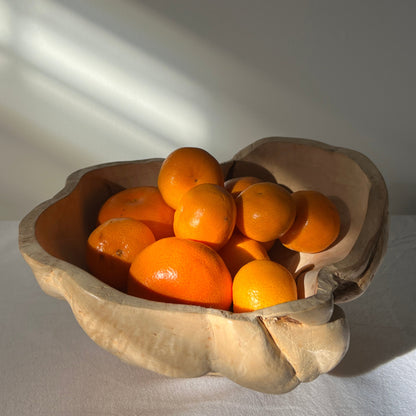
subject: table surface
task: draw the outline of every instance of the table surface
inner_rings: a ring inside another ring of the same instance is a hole
[[[416,275],[416,216],[392,216],[390,220],[390,235],[387,253],[369,289],[359,298],[342,306],[348,319],[351,332],[350,348],[342,362],[332,371],[283,395],[272,395],[255,392],[239,386],[225,378],[212,376],[189,379],[172,379],[123,363],[116,357],[98,347],[80,328],[65,301],[49,297],[41,291],[30,269],[18,251],[18,221],[0,221],[0,260],[1,280],[0,303],[0,412],[2,416],[49,415],[73,416],[78,415],[202,415],[209,414],[230,415],[407,415],[415,414],[416,402]]]

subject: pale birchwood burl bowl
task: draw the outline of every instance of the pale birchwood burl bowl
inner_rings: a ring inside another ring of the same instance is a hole
[[[384,180],[372,162],[360,153],[309,140],[281,138],[267,138],[256,142],[241,151],[230,161],[222,164],[226,178],[245,175],[261,176],[265,179],[274,179],[292,190],[311,189],[321,191],[335,202],[341,212],[342,228],[340,237],[327,251],[312,255],[301,254],[284,250],[277,244],[271,254],[296,274],[300,291],[305,298],[253,312],[240,314],[194,306],[154,302],[126,295],[99,281],[86,271],[85,252],[87,237],[94,227],[99,208],[110,195],[127,187],[157,184],[157,178],[162,159],[143,160],[105,164],[80,170],[70,175],[63,190],[31,211],[20,223],[19,244],[23,256],[32,269],[41,288],[48,294],[67,300],[81,327],[97,344],[127,362],[171,377],[194,377],[209,374],[220,374],[243,386],[266,393],[283,393],[334,368],[344,356],[349,344],[349,331],[343,311],[336,303],[349,301],[359,296],[368,286],[382,258],[386,247],[388,220],[388,199]]]

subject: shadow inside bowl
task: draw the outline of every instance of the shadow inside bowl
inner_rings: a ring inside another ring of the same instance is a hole
[[[247,161],[234,160],[229,167],[225,175],[225,180],[233,178],[247,176],[251,176],[259,178],[265,181],[272,182],[276,183],[277,181],[275,177],[271,171],[258,164],[253,162]]]
[[[109,197],[118,192],[129,187],[155,184],[154,173],[159,171],[161,160],[149,160],[139,164],[132,162],[115,163],[104,168],[91,167],[73,173],[68,179],[65,187],[54,199],[54,203],[50,204],[39,216],[36,222],[35,233],[38,242],[46,252],[52,256],[86,270],[86,254],[87,240],[89,235],[97,225],[98,212],[102,205]],[[149,169],[143,170],[144,165]]]

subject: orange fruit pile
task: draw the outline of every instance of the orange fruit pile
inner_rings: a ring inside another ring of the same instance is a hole
[[[86,258],[89,271],[105,283],[130,295],[154,301],[195,305],[239,312],[247,312],[298,299],[295,278],[286,268],[269,257],[268,251],[277,240],[290,250],[313,253],[325,250],[333,244],[340,232],[340,218],[336,207],[325,195],[313,190],[300,190],[292,193],[281,185],[250,176],[231,178],[225,181],[221,165],[213,156],[203,149],[192,147],[182,147],[173,152],[162,162],[156,186],[140,186],[124,190],[113,195],[103,204],[98,214],[96,227],[88,238]]]

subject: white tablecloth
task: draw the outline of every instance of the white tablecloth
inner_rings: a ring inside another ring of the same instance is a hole
[[[0,416],[49,415],[67,416],[90,415],[239,415],[416,415],[416,216],[393,216],[391,220],[389,247],[385,258],[367,292],[355,301],[342,305],[350,324],[351,340],[350,349],[341,364],[329,374],[322,375],[313,382],[303,384],[285,395],[268,395],[245,389],[222,377],[207,376],[193,379],[171,379],[140,368],[129,366],[93,343],[77,324],[66,302],[48,296],[41,291],[30,269],[19,253],[17,243],[18,221],[0,222],[0,260],[1,280],[0,305]]]

